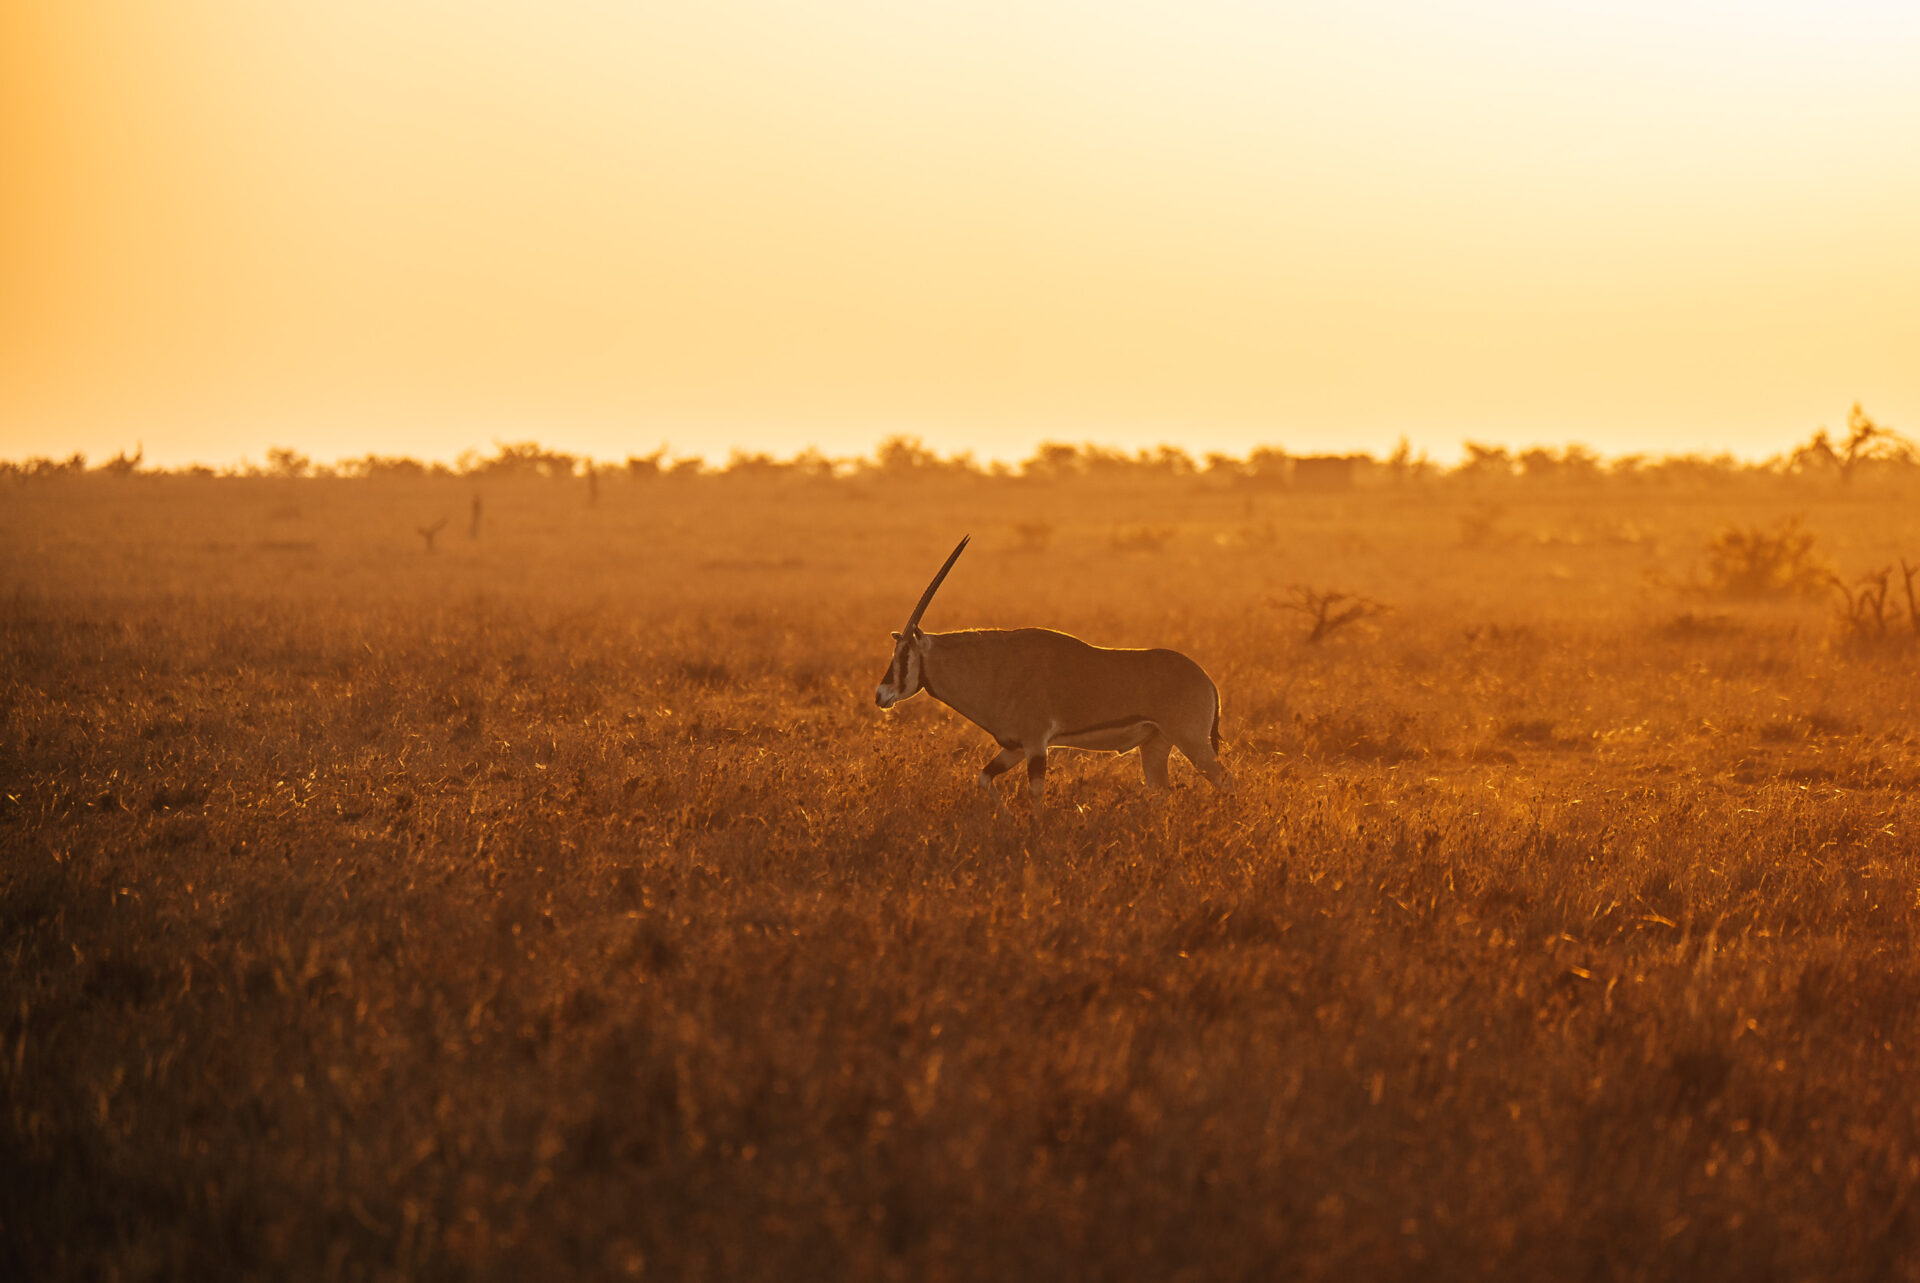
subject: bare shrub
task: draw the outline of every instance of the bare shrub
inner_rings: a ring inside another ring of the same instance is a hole
[[[1728,526],[1715,535],[1707,546],[1706,589],[1712,594],[1738,600],[1753,600],[1819,592],[1831,582],[1831,572],[1816,550],[1816,539],[1796,515],[1771,526]]]
[[[1513,478],[1516,464],[1511,452],[1503,446],[1467,441],[1463,443],[1465,456],[1453,474],[1464,479],[1479,481],[1494,480],[1504,481]]]
[[[137,445],[132,455],[122,450],[94,470],[106,475],[121,477],[134,476],[140,474],[144,458],[144,443]]]
[[[269,475],[286,479],[296,479],[313,475],[314,465],[309,457],[289,447],[274,447],[267,450],[268,470]]]
[[[1846,437],[1836,444],[1825,427],[1818,429],[1807,442],[1794,450],[1787,460],[1787,470],[1792,473],[1831,472],[1844,484],[1850,483],[1858,470],[1867,465],[1890,465],[1912,467],[1920,463],[1920,447],[1901,433],[1876,423],[1857,401],[1849,410]]]
[[[527,477],[538,476],[550,479],[565,479],[574,476],[582,460],[573,454],[546,448],[535,442],[500,443],[495,441],[496,455],[491,458],[482,458],[470,453],[461,460],[461,470],[469,474],[499,477]]]
[[[1384,603],[1353,593],[1320,590],[1304,585],[1295,585],[1285,600],[1275,603],[1281,609],[1299,614],[1307,621],[1308,629],[1305,641],[1310,644],[1317,644],[1333,633],[1354,623],[1386,613],[1391,608]]]
[[[1859,642],[1880,641],[1895,637],[1906,639],[1920,638],[1920,601],[1916,600],[1914,578],[1920,566],[1911,566],[1903,559],[1900,564],[1905,605],[1906,632],[1900,632],[1900,600],[1889,601],[1892,594],[1892,567],[1886,567],[1860,575],[1850,584],[1836,575],[1829,576],[1829,583],[1839,597],[1837,608],[1842,632],[1849,640]]]
[[[1850,585],[1838,576],[1830,576],[1830,583],[1841,599],[1840,610],[1842,626],[1850,636],[1860,639],[1884,638],[1889,630],[1886,610],[1890,584],[1891,568],[1883,568],[1862,575]]]

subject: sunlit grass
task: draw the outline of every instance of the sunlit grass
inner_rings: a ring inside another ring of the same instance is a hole
[[[852,500],[833,488],[607,483],[594,509],[565,485],[489,489],[481,539],[445,535],[429,557],[414,529],[468,502],[463,482],[163,482],[131,490],[106,481],[9,493],[0,765],[0,1079],[6,1086],[6,1251],[30,1275],[850,1277],[1897,1277],[1916,1268],[1910,1204],[1920,1165],[1915,1076],[1920,783],[1913,648],[1848,646],[1824,602],[1702,602],[1649,579],[1650,546],[1677,580],[1718,529],[1778,521],[1776,508],[1611,499],[1580,519],[1657,531],[1657,542],[1461,541],[1466,500],[1412,504],[1366,495],[1262,500],[1270,541],[1216,540],[1250,523],[1242,500],[1175,488],[1121,496],[1165,542],[1117,546],[1111,495],[939,482]],[[1044,823],[991,815],[971,780],[991,742],[924,697],[883,716],[871,699],[897,621],[959,530],[977,539],[927,625],[1050,623],[1105,644],[1178,646],[1220,682],[1237,793],[1222,799],[1176,760],[1173,797],[1150,795],[1132,758],[1058,758]],[[1858,545],[1920,547],[1912,507],[1850,499],[1795,509],[1839,561]],[[1309,579],[1394,608],[1314,644],[1274,599]],[[1508,507],[1503,528],[1572,529],[1575,513]]]

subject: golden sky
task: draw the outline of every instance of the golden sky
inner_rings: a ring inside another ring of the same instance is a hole
[[[1770,453],[1861,402],[1884,423],[1920,429],[1920,4],[1744,0],[1362,0],[1294,4],[1228,0],[983,0],[868,3],[600,0],[7,0],[0,4],[0,458],[146,446],[150,461],[227,463],[287,444],[324,460],[371,451],[438,457],[521,438],[613,459],[654,448],[864,451],[896,431],[985,456],[1023,457],[1040,438],[1212,448],[1386,449],[1400,433],[1443,454],[1465,439]]]

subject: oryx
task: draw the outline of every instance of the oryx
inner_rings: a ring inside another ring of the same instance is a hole
[[[970,539],[963,537],[924,592],[903,630],[892,634],[896,644],[888,671],[876,690],[876,701],[883,710],[924,690],[994,736],[1002,750],[983,767],[977,781],[999,805],[992,781],[1025,758],[1034,811],[1042,808],[1047,752],[1050,746],[1119,753],[1139,749],[1146,783],[1157,789],[1169,788],[1169,752],[1175,747],[1216,787],[1230,792],[1233,777],[1218,764],[1220,699],[1216,686],[1195,661],[1170,649],[1102,649],[1058,631],[1036,628],[926,633],[918,625],[930,602]]]

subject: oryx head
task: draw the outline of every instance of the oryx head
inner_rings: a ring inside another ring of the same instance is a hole
[[[903,629],[892,633],[895,643],[892,659],[886,674],[876,691],[876,702],[884,710],[924,689],[925,635],[919,627],[920,620],[939,587],[968,543],[970,535],[961,539],[926,589]]]

